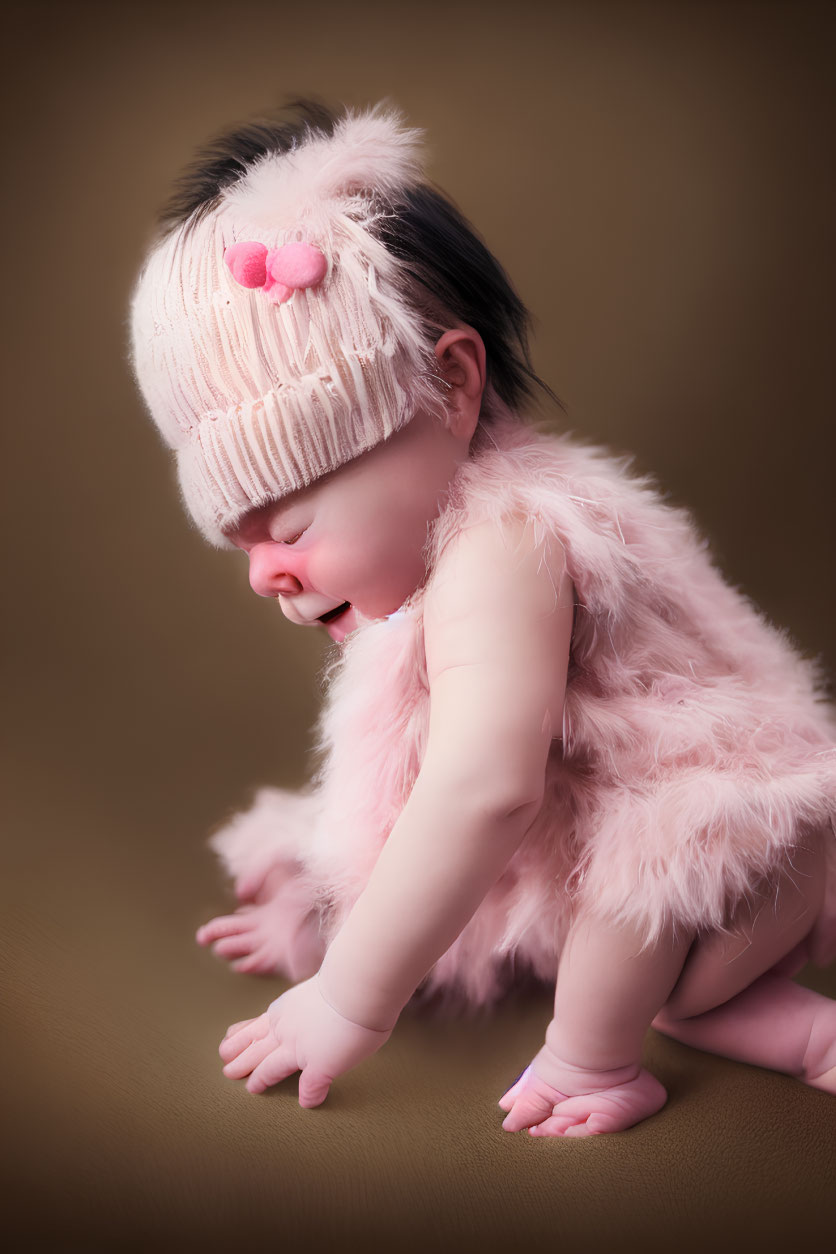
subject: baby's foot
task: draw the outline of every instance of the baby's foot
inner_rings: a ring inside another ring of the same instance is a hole
[[[559,1088],[542,1078],[535,1069],[540,1054],[499,1102],[500,1107],[509,1112],[502,1125],[504,1130],[515,1132],[527,1127],[531,1135],[583,1137],[600,1133],[625,1130],[661,1109],[668,1098],[665,1089],[649,1072],[637,1065],[610,1071],[586,1071],[560,1062],[550,1053],[547,1067],[551,1079],[559,1083]]]
[[[240,882],[236,887],[239,897],[254,897],[231,914],[217,917],[197,930],[196,939],[201,946],[212,946],[216,956],[229,959],[235,972],[251,974],[278,974],[297,982],[307,979],[319,969],[325,952],[325,944],[319,932],[317,912],[311,908],[310,891],[286,865],[272,868],[259,882]]]

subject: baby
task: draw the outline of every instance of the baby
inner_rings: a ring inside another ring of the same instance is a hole
[[[604,450],[549,431],[528,416],[538,380],[527,357],[527,314],[496,261],[451,203],[425,181],[417,135],[386,107],[337,115],[302,101],[281,121],[247,125],[215,142],[180,183],[136,287],[132,313],[133,363],[148,409],[175,456],[184,506],[210,544],[247,553],[251,586],[299,626],[323,626],[338,647],[329,665],[314,780],[299,794],[267,787],[212,840],[234,880],[241,908],[200,928],[197,938],[242,971],[279,973],[297,982],[256,1018],[231,1026],[220,1048],[225,1074],[257,1093],[298,1071],[300,1105],[319,1106],[334,1080],[387,1042],[406,1003],[437,994],[469,1007],[492,1005],[521,970],[555,983],[554,1013],[541,1049],[501,1101],[505,1130],[574,1137],[626,1129],[662,1108],[666,1090],[640,1063],[647,1026],[702,1049],[777,1070],[836,1094],[836,1003],[791,981],[803,964],[836,958],[836,728],[819,673],[715,568],[691,518]]]

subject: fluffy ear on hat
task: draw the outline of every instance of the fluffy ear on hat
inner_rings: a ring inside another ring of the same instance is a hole
[[[264,155],[244,178],[232,185],[223,197],[224,204],[255,226],[275,228],[278,216],[290,225],[323,201],[353,195],[370,188],[389,196],[420,183],[424,177],[421,159],[422,131],[406,127],[400,114],[393,109],[379,105],[363,112],[348,112],[341,118],[330,136],[311,133],[311,138],[287,153]]]

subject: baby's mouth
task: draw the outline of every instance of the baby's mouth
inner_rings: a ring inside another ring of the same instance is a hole
[[[317,621],[326,624],[331,622],[344,612],[352,607],[350,603],[346,601],[320,616]]]

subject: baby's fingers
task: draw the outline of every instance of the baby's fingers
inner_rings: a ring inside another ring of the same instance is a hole
[[[238,974],[265,974],[276,970],[276,961],[271,957],[267,946],[257,949],[244,951],[244,955],[232,964],[232,969]]]
[[[314,1072],[310,1067],[302,1072],[299,1082],[299,1105],[305,1108],[312,1108],[321,1104],[327,1098],[333,1078],[323,1074]]]
[[[255,1022],[256,1018],[255,1017],[247,1020],[237,1022],[229,1027],[225,1035],[224,1040],[230,1037],[235,1033]]]
[[[253,900],[263,885],[267,874],[267,870],[261,870],[242,875],[234,882],[234,891],[238,899],[242,901]]]
[[[286,1045],[273,1049],[262,1059],[252,1072],[246,1086],[249,1092],[256,1094],[264,1092],[267,1088],[281,1081],[299,1070],[294,1049]]]
[[[213,947],[213,953],[217,958],[238,959],[251,953],[253,946],[253,937],[251,932],[243,932],[239,934],[226,937],[216,942]]]
[[[219,1046],[219,1053],[224,1062],[229,1062],[255,1041],[265,1039],[269,1034],[269,1025],[265,1017],[260,1015],[258,1019],[252,1020],[239,1027],[236,1024],[236,1030],[231,1029]],[[274,1039],[271,1044],[275,1045]]]
[[[275,1041],[268,1036],[254,1041],[237,1056],[228,1061],[223,1069],[224,1075],[231,1079],[240,1079],[254,1071],[270,1053],[276,1050]]]
[[[199,927],[195,936],[197,943],[203,946],[208,946],[219,940],[239,933],[249,929],[251,925],[245,911],[231,915],[218,917]]]

